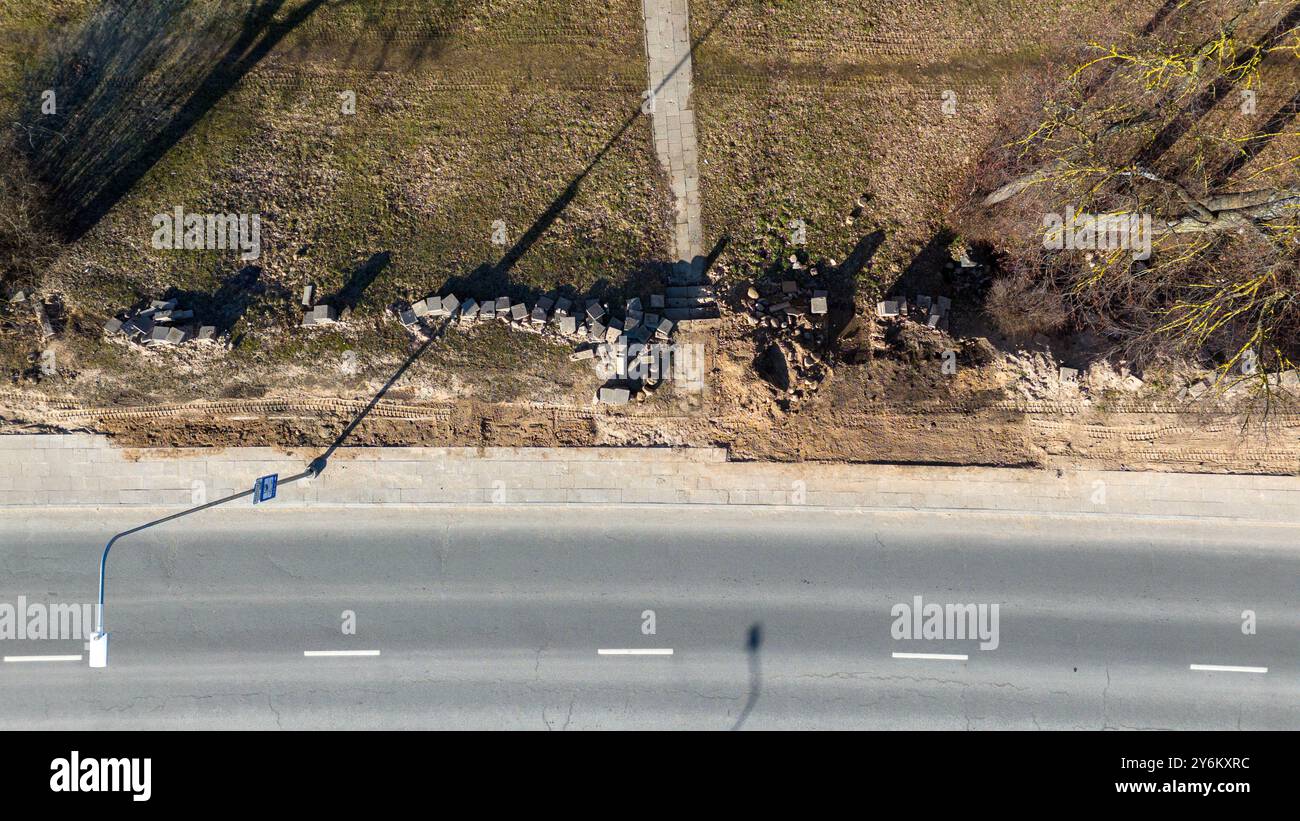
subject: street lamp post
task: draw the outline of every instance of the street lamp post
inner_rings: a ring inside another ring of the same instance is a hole
[[[116,534],[108,542],[102,554],[99,569],[99,585],[98,608],[96,616],[96,626],[89,645],[90,667],[107,667],[108,635],[104,628],[104,622],[106,578],[106,565],[109,554],[114,544],[121,538],[182,517],[238,499],[251,496],[257,488],[246,490],[194,507],[167,516]],[[325,464],[323,457],[312,462],[306,471],[278,481],[279,486],[319,475]]]

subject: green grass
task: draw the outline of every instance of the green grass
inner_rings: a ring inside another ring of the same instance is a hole
[[[843,261],[860,240],[878,230],[886,237],[858,283],[860,299],[868,304],[893,285],[932,239],[949,229],[949,208],[963,192],[954,190],[981,149],[995,139],[995,118],[1005,96],[1017,94],[1017,78],[1079,44],[1079,32],[1112,29],[1119,20],[1139,21],[1143,13],[1113,0],[1090,4],[1061,0],[970,0],[941,4],[913,2],[851,4],[827,0],[785,0],[775,3],[694,0],[691,5],[692,36],[699,38],[716,23],[695,54],[695,104],[700,143],[703,220],[709,235],[731,234],[732,242],[721,260],[726,279],[745,280],[791,254],[788,221],[802,218],[808,230],[805,250],[810,258]],[[949,89],[957,94],[957,116],[942,114],[942,94]],[[865,213],[847,225],[845,220],[865,193]]]
[[[499,277],[463,279],[496,263],[505,250],[491,242],[493,222],[503,220],[513,245],[605,148],[637,109],[645,75],[639,2],[456,2],[407,0],[322,6],[213,106],[81,240],[64,248],[42,285],[63,293],[85,337],[66,343],[78,368],[101,367],[140,389],[216,392],[233,379],[288,385],[310,382],[315,363],[349,346],[361,355],[363,375],[379,376],[406,356],[409,340],[383,316],[394,301],[421,297],[454,281],[461,296],[495,297],[508,287],[516,296],[564,288],[582,292],[596,285],[611,297],[648,292],[657,282],[652,263],[668,256],[669,199],[644,121],[635,122],[584,177],[575,197],[503,280]],[[139,300],[176,289],[210,296],[244,265],[234,252],[153,250],[151,217],[179,205],[192,213],[258,213],[262,215],[261,291],[232,331],[242,342],[228,357],[231,370],[205,369],[178,382],[145,361],[136,369],[97,337],[103,318]],[[348,329],[337,333],[298,330],[298,292],[310,281],[325,298],[339,292],[363,264],[379,253],[390,260],[363,294]],[[14,37],[52,29],[56,12],[25,0],[20,11],[0,17],[0,32]],[[526,372],[541,341],[495,340],[495,354]],[[0,60],[4,91],[15,88],[34,61]],[[450,344],[429,353],[430,367],[464,354]],[[340,112],[340,91],[357,93],[356,115]],[[85,12],[86,3],[63,3],[68,12]],[[281,18],[302,4],[288,2]]]

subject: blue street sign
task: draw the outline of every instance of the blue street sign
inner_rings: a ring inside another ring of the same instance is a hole
[[[278,480],[278,474],[273,474],[261,477],[256,480],[253,489],[253,504],[257,504],[263,502],[273,499],[276,495]]]

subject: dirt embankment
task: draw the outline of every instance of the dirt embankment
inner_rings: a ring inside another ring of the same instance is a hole
[[[592,406],[583,395],[556,402],[489,402],[467,397],[430,399],[420,384],[398,384],[366,411],[380,384],[347,398],[302,392],[176,404],[92,407],[31,392],[0,392],[0,430],[64,429],[101,432],[123,446],[224,447],[232,446],[329,447],[356,417],[364,415],[344,443],[362,446],[707,446],[728,448],[734,460],[872,462],[1287,474],[1300,473],[1300,410],[1278,398],[1265,417],[1222,399],[1175,399],[1152,388],[1126,394],[1109,389],[1091,396],[1084,387],[1054,384],[1040,373],[1026,373],[1017,357],[1002,357],[988,365],[944,373],[941,360],[922,352],[919,363],[883,356],[861,364],[837,363],[816,393],[797,405],[754,373],[755,342],[736,317],[730,316],[720,330],[702,335],[708,366],[704,389],[696,394],[670,385],[639,403],[617,408]]]

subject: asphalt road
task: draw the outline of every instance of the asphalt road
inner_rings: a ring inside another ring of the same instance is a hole
[[[85,661],[0,662],[0,728],[700,728],[1121,728],[1300,729],[1300,529],[1285,526],[1077,516],[574,507],[292,511],[231,506],[122,540],[110,559],[107,624],[112,636],[109,668],[92,671]],[[94,601],[98,552],[109,534],[147,519],[142,511],[101,513],[0,512],[0,603]],[[925,602],[998,605],[998,647],[981,650],[977,640],[893,639],[891,609],[920,595]],[[0,640],[4,657],[85,654],[78,640]],[[1267,668],[1267,673],[1193,671],[1192,664]],[[378,655],[308,657],[304,651],[378,651]],[[672,651],[672,655],[600,655],[601,649]],[[896,653],[967,655],[967,660],[894,657]],[[1255,612],[1257,634],[1243,635],[1243,610]],[[343,634],[344,611],[355,612],[356,635]],[[646,610],[654,610],[655,634],[643,634]]]

